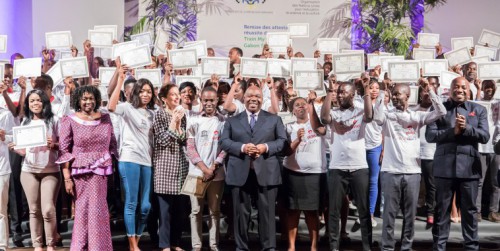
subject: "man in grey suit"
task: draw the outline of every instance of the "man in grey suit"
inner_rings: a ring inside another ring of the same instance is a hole
[[[228,153],[228,161],[226,165],[226,183],[230,186],[233,199],[234,227],[234,233],[237,250],[250,250],[248,246],[248,226],[251,214],[251,195],[257,193],[258,216],[259,220],[258,227],[261,250],[276,250],[275,215],[275,206],[278,188],[281,183],[281,169],[277,155],[287,147],[287,137],[283,123],[280,117],[261,110],[263,99],[262,89],[252,86],[245,91],[244,101],[246,110],[235,116],[228,119],[225,123],[221,139],[222,149]]]
[[[444,103],[448,114],[426,127],[426,140],[430,143],[437,143],[433,166],[436,188],[436,220],[433,227],[433,237],[434,241],[433,250],[446,250],[446,244],[450,229],[450,212],[453,194],[456,191],[461,212],[462,226],[462,233],[466,250],[479,250],[479,242],[477,221],[476,217],[477,211],[475,202],[478,195],[478,183],[481,176],[481,170],[480,155],[478,151],[478,144],[488,142],[490,136],[486,109],[481,105],[467,101],[469,90],[469,83],[464,77],[457,77],[452,81],[450,91],[450,99]]]

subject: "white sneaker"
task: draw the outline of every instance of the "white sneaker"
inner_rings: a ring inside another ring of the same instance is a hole
[[[371,220],[372,228],[375,228],[377,225],[378,224],[376,220],[374,220],[376,219],[372,217]]]

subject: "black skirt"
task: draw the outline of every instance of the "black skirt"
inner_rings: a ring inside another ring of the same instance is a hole
[[[326,174],[320,173],[300,173],[284,168],[284,185],[286,194],[287,208],[294,210],[319,210],[322,204],[321,201],[326,191]]]

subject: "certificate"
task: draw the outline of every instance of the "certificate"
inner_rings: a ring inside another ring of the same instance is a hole
[[[180,86],[182,83],[189,82],[193,83],[197,88],[201,90],[203,85],[202,83],[202,79],[201,77],[191,76],[176,76],[176,82],[177,86]]]
[[[113,59],[112,56],[112,48],[110,47],[106,48],[94,48],[94,57],[100,57],[105,60],[109,59]]]
[[[167,44],[169,40],[169,36],[168,33],[163,30],[158,30],[157,33],[155,42],[154,46],[155,46],[154,50],[155,56],[168,54],[166,52],[166,44]],[[177,48],[172,48],[175,49]]]
[[[474,47],[474,41],[473,37],[461,37],[457,38],[451,38],[451,46],[452,50],[454,50],[459,49],[463,47],[467,47],[469,49]]]
[[[448,61],[445,59],[436,59],[432,60],[423,60],[421,61],[422,65],[422,72],[423,76],[427,77],[428,76],[440,76],[441,72],[443,71],[447,71],[449,66],[448,65]]]
[[[207,55],[207,45],[206,40],[201,40],[199,41],[194,41],[188,44],[186,44],[184,45],[184,49],[188,49],[191,48],[196,49],[197,57],[199,58],[206,57]]]
[[[202,75],[206,76],[210,76],[213,74],[215,74],[221,77],[228,78],[229,78],[229,76],[230,62],[228,57],[206,57],[201,59]]]
[[[472,57],[472,61],[476,63],[485,62],[490,62],[490,57],[488,56],[475,56],[477,57]]]
[[[6,53],[7,51],[7,35],[0,35],[0,53]]]
[[[99,67],[99,80],[101,81],[101,85],[104,86],[109,86],[109,84],[116,70],[116,67]]]
[[[299,91],[303,90],[304,91],[308,91],[312,90],[316,92],[317,96],[325,96],[326,94],[325,86],[323,82],[324,76],[324,70],[314,70],[312,71],[295,71],[293,78],[293,89]]]
[[[410,95],[408,101],[408,105],[417,105],[418,103],[418,92],[419,86],[410,86]]]
[[[0,64],[0,82],[4,80],[5,70],[5,64]]]
[[[137,41],[128,41],[130,42],[126,42],[115,44],[112,47],[112,58],[113,60],[120,56],[125,51],[135,48],[139,45]]]
[[[278,54],[286,54],[287,52],[288,46],[284,46],[280,47],[275,46],[271,47],[270,45],[269,49],[271,53]]]
[[[376,66],[381,65],[380,61],[380,57],[383,56],[390,56],[391,54],[392,53],[381,52],[379,53],[373,53],[367,54],[368,69],[374,69]]]
[[[117,40],[117,36],[118,26],[116,25],[95,25],[94,28],[94,30],[104,31],[108,31],[113,33],[113,39],[116,40]]]
[[[135,75],[136,79],[146,79],[150,81],[152,83],[153,87],[161,87],[163,82],[162,83],[161,69],[159,68],[155,69],[138,69],[135,71]]]
[[[394,82],[409,83],[416,83],[420,77],[420,63],[417,61],[401,61],[397,62],[389,62],[388,65],[389,70],[388,71],[389,78]]]
[[[208,187],[211,183],[212,182],[204,182],[202,177],[199,177],[194,175],[188,174],[185,179],[180,193],[184,195],[188,195],[197,197],[198,198],[204,198]]]
[[[123,64],[125,64],[131,68],[137,68],[145,66],[151,65],[152,61],[150,50],[150,47],[147,45],[141,45],[137,47],[123,52],[122,52],[120,57],[122,65]]]
[[[496,90],[494,95],[494,99],[496,100],[500,100],[500,83],[497,83],[496,86]]]
[[[413,50],[413,58],[414,60],[435,59],[435,49],[424,49],[416,48],[414,49]]]
[[[172,64],[174,69],[184,69],[196,67],[198,66],[198,60],[197,51],[194,47],[189,49],[182,49],[170,50],[168,51],[168,55],[169,59]]]
[[[500,47],[500,33],[494,32],[490,30],[484,29],[483,29],[479,38],[478,43],[479,44],[484,45],[488,44],[490,46],[496,47]]]
[[[418,33],[418,42],[421,47],[426,48],[434,48],[439,42],[440,36],[439,34],[431,33]]]
[[[64,78],[63,77],[61,69],[61,63],[59,62],[55,63],[50,70],[45,73],[48,75],[52,78],[54,84],[53,87],[54,89],[58,84],[58,83],[62,82]]]
[[[491,59],[489,60],[496,60],[497,56],[497,50],[499,49],[492,47],[483,47],[485,46],[476,45],[475,48],[474,52],[474,56],[478,57],[483,56],[487,56]]]
[[[458,77],[460,77],[462,76],[453,72],[447,71],[442,71],[440,75],[440,87],[443,88],[443,93],[448,92],[451,87],[451,84],[454,79]]]
[[[291,60],[283,59],[279,59],[269,58],[267,59],[268,65],[268,74],[272,77],[282,77],[287,78],[291,76],[291,69],[292,67]]]
[[[130,36],[131,40],[134,41],[139,41],[137,42],[141,45],[147,45],[151,46],[153,45],[151,33],[149,32],[144,32],[146,33],[135,34]],[[164,47],[165,49],[165,45],[164,43]]]
[[[317,70],[317,59],[315,58],[301,58],[293,57],[292,59],[291,57],[292,71],[292,75],[294,71],[314,70]]]
[[[97,88],[98,88],[101,95],[101,100],[103,101],[107,101],[105,102],[109,101],[108,90],[108,86],[99,85]]]
[[[46,44],[46,48],[49,49],[67,49],[71,48],[72,44],[72,38],[71,31],[59,31],[57,32],[51,32],[45,33]]]
[[[72,58],[73,56],[71,51],[61,51],[59,52],[60,54],[60,59],[68,58]],[[80,56],[79,54],[78,56]]]
[[[360,76],[360,74],[335,74],[336,76],[337,81],[341,81],[345,82],[350,81],[353,79],[359,78]],[[333,70],[330,75],[330,77],[333,73]]]
[[[444,56],[448,61],[450,66],[461,65],[467,64],[467,63],[471,62],[471,57],[469,49],[466,47],[462,47],[462,48],[445,53]]]
[[[22,126],[12,127],[13,135],[13,140],[15,144],[14,149],[23,149],[36,147],[43,146],[47,146],[47,132],[45,123],[37,125]]]
[[[296,119],[291,112],[278,112],[277,116],[278,115],[281,118],[284,125],[289,124],[287,123],[292,123],[296,121]]]
[[[318,50],[323,54],[331,54],[338,53],[339,51],[340,43],[340,39],[338,38],[318,38],[317,41],[317,50]]]
[[[380,63],[382,72],[387,72],[388,70],[388,64],[389,62],[404,61],[404,56],[382,56],[378,59],[380,59]]]
[[[253,78],[263,79],[267,78],[268,73],[267,60],[265,59],[258,59],[241,57],[240,68],[240,73],[242,77],[246,77]]]
[[[364,72],[365,67],[364,58],[364,54],[356,53],[341,53],[337,54],[333,57],[332,66],[332,71],[336,74],[356,74]]]
[[[105,47],[112,47],[113,45],[113,33],[108,31],[90,30],[88,32],[88,37],[91,43],[92,47],[100,48]]]
[[[288,47],[290,43],[289,42],[290,38],[290,34],[286,32],[268,32],[266,35],[266,40],[269,47]]]
[[[343,49],[342,48],[341,53],[359,53],[363,54],[366,52],[363,50],[359,50],[353,49],[355,50],[351,49]]]
[[[309,23],[292,23],[288,24],[288,31],[291,38],[296,38],[294,37],[301,38],[305,38],[309,37]]]
[[[78,57],[63,59],[60,60],[62,76],[64,77],[83,78],[84,78],[89,76],[89,71],[88,66],[87,57],[83,56],[85,57]]]
[[[38,57],[40,58],[34,58],[20,59],[14,60],[13,73],[13,79],[16,79],[22,76],[27,77],[36,77],[41,76],[41,72],[42,58]]]
[[[500,79],[500,62],[496,61],[497,62],[478,63],[477,66],[477,78],[483,80],[495,80]]]

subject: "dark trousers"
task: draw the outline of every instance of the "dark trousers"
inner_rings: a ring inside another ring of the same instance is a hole
[[[278,186],[259,186],[257,182],[256,175],[254,170],[250,170],[250,172],[246,182],[243,186],[231,186],[231,191],[233,199],[234,229],[234,234],[236,245],[236,250],[246,251],[250,250],[248,244],[249,240],[248,235],[248,230],[251,217],[251,198],[253,193],[257,192],[258,220],[259,218],[258,226],[259,238],[261,246],[261,250],[274,251],[276,247],[276,233],[275,210],[276,199],[278,191]]]
[[[183,228],[183,223],[184,215],[188,213],[188,209],[186,205],[188,197],[184,195],[175,195],[157,194],[158,201],[160,213],[159,226],[159,247],[162,249],[180,246]]]
[[[22,221],[23,209],[23,198],[25,198],[22,186],[21,187],[20,179],[22,160],[23,160],[21,156],[11,151],[9,153],[9,158],[12,172],[10,177],[9,194],[9,206],[8,204],[10,219],[10,228],[12,233],[13,241],[17,241],[22,240],[22,233],[23,233],[21,225]]]
[[[478,213],[482,213],[482,207],[483,187],[491,188],[490,194],[490,201],[489,212],[498,212],[498,206],[500,198],[500,189],[498,183],[496,179],[498,171],[498,166],[500,162],[498,158],[500,157],[493,153],[481,153],[480,157],[482,170],[482,177],[479,181],[478,191],[478,195],[476,201],[476,205]],[[484,182],[487,181],[487,184]],[[489,194],[485,194],[486,196]]]
[[[341,207],[349,186],[350,186],[358,210],[361,229],[362,242],[363,250],[370,250],[372,238],[372,233],[371,218],[369,210],[369,170],[367,168],[351,172],[334,169],[329,169],[328,180],[329,204],[329,210],[328,225],[330,246],[330,250],[339,249],[340,231],[340,213]]]
[[[478,226],[476,217],[477,209],[475,204],[478,193],[478,187],[479,179],[445,178],[435,177],[436,185],[436,208],[435,221],[433,227],[433,250],[438,251],[442,251],[446,250],[446,244],[449,236],[450,228],[450,214],[452,203],[453,193],[456,191],[461,213],[461,219],[462,233],[464,241],[465,250],[479,250]]]
[[[434,214],[436,202],[435,197],[436,188],[434,179],[433,170],[433,160],[426,160],[422,159],[421,162],[422,179],[424,180],[425,188],[425,202],[426,212],[428,216],[433,216]]]
[[[397,174],[382,172],[381,177],[382,190],[384,198],[383,223],[382,234],[382,250],[394,250],[396,241],[394,237],[395,220],[399,210],[401,208],[403,215],[403,221],[401,241],[401,250],[412,250],[412,245],[414,234],[414,224],[416,215],[421,176],[420,174]]]

